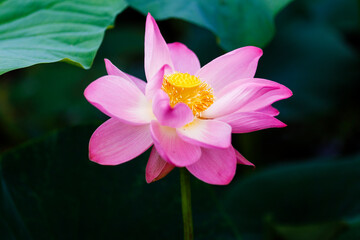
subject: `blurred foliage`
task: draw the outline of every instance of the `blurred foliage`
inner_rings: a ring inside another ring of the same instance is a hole
[[[282,236],[282,239],[333,239],[353,224],[353,219],[360,217],[360,186],[359,182],[360,164],[360,155],[334,160],[330,158],[314,159],[305,163],[290,164],[271,168],[265,171],[256,173],[252,176],[234,183],[235,188],[230,188],[224,203],[242,233],[248,231],[262,233],[270,230],[270,236]]]
[[[287,123],[289,127],[233,136],[233,145],[257,166],[256,171],[240,165],[235,180],[228,187],[212,187],[192,178],[195,232],[196,239],[274,239],[287,240],[360,239],[360,174],[360,150],[359,68],[360,40],[358,3],[354,0],[295,0],[281,11],[275,19],[276,33],[273,40],[264,48],[264,55],[260,60],[256,76],[283,83],[293,91],[294,97],[274,104],[280,111],[279,119]],[[6,73],[0,76],[0,154],[1,175],[0,212],[0,239],[7,239],[110,239],[116,237],[127,239],[157,238],[164,239],[182,238],[182,230],[177,170],[161,181],[148,185],[143,178],[148,152],[128,163],[113,167],[99,166],[87,159],[87,144],[92,131],[107,117],[84,100],[83,91],[90,82],[106,74],[103,59],[107,58],[124,71],[144,79],[143,64],[144,15],[128,8],[117,17],[114,28],[106,30],[105,38],[94,60],[93,67],[87,71],[61,62],[35,66]],[[185,18],[157,21],[167,42],[182,41],[198,55],[202,66],[224,52],[217,43],[224,44],[225,38],[209,26]],[[162,5],[163,12],[153,10],[154,16],[161,18],[171,17],[164,9],[180,14],[176,2]],[[135,6],[141,0],[130,3],[143,12],[157,5]],[[229,9],[228,17],[234,19],[245,17]],[[216,4],[227,3],[221,0],[204,11],[210,13]],[[225,34],[234,34],[236,23]],[[12,150],[6,150],[29,140],[26,144]],[[0,1],[0,12],[8,1]],[[262,34],[266,31],[259,26],[255,28]],[[203,2],[195,1],[194,5],[185,8],[191,8]],[[183,20],[197,23],[205,28],[192,24]],[[273,7],[275,14],[281,8]],[[48,133],[59,128],[64,130]],[[45,134],[41,139],[31,140]],[[252,1],[260,4],[266,1]],[[226,4],[221,7],[225,12]]]
[[[188,0],[175,1],[157,0],[159,1],[137,0],[126,0],[130,5],[144,13],[150,12],[158,19],[165,19],[174,17],[188,21],[199,25],[205,27],[213,32],[219,39],[219,43],[225,50],[232,50],[239,47],[250,45],[261,47],[265,46],[273,37],[275,28],[274,23],[274,18],[276,14],[292,0],[254,0],[250,1],[234,0],[230,0],[210,1],[206,0],[186,1]]]
[[[334,1],[319,0],[315,1],[296,1],[278,19],[278,32],[274,40],[265,50],[258,74],[260,76],[270,76],[293,90],[294,96],[291,108],[287,107],[284,116],[288,119],[306,120],[306,116],[313,115],[322,115],[330,113],[343,102],[344,98],[348,97],[360,77],[359,64],[359,47],[357,43],[359,24],[356,1]]]
[[[94,130],[96,126],[83,126],[57,132],[8,152],[1,157],[0,174],[1,188],[0,229],[11,239],[110,239],[117,237],[124,239],[181,239],[182,222],[177,168],[163,180],[150,184],[145,183],[145,168],[148,152],[135,160],[119,166],[103,166],[87,161],[87,141]],[[344,234],[349,234],[354,219],[360,218],[360,156],[329,161],[290,164],[252,173],[252,177],[242,178],[238,176],[228,187],[213,187],[193,178],[193,208],[196,239],[260,239],[268,234],[268,239],[299,239],[316,240],[337,239]],[[247,167],[239,166],[240,171]]]

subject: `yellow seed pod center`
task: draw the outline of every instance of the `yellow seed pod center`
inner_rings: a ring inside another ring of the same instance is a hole
[[[213,89],[209,85],[202,81],[197,77],[193,75],[186,73],[182,73],[176,72],[169,75],[165,75],[163,81],[162,88],[168,95],[170,99],[170,104],[172,107],[181,102],[186,104],[192,111],[194,115],[200,117],[202,112],[204,111],[212,105],[214,101]]]
[[[166,79],[168,82],[170,84],[177,87],[190,88],[198,86],[202,83],[200,79],[198,77],[191,75],[187,73],[173,73],[175,74],[168,75],[167,74]]]

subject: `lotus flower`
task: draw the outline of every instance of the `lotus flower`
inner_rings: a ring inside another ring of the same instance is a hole
[[[89,145],[89,159],[101,165],[117,165],[128,161],[137,157],[153,145],[146,168],[146,181],[149,183],[163,178],[175,167],[185,167],[192,175],[209,184],[224,185],[230,183],[235,174],[237,164],[253,165],[231,146],[231,133],[246,133],[263,129],[286,127],[284,123],[274,117],[280,113],[270,105],[276,101],[290,97],[292,93],[288,88],[275,82],[254,77],[258,62],[263,52],[259,48],[250,46],[237,49],[219,57],[202,67],[196,55],[182,43],[166,44],[153,17],[149,13],[146,20],[145,41],[145,72],[147,83],[121,71],[105,58],[105,62],[108,75],[102,77],[91,83],[86,89],[84,93],[87,100],[110,118],[97,129],[91,137]]]

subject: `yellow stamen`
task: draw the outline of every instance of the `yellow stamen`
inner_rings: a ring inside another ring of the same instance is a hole
[[[181,73],[177,72],[169,75],[165,75],[163,81],[162,88],[168,95],[170,99],[170,104],[172,107],[181,102],[186,104],[192,111],[194,115],[200,117],[201,113],[211,106],[214,101],[213,89],[209,85],[202,81],[197,77],[193,75],[186,73]]]

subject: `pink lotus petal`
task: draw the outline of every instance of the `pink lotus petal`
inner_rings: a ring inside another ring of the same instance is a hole
[[[256,110],[256,112],[260,112],[271,116],[277,116],[279,115],[279,111],[275,108],[273,106],[269,105],[269,106],[264,107]]]
[[[241,80],[229,84],[228,88],[226,86],[227,93],[220,96],[208,109],[201,113],[201,116],[205,118],[215,118],[235,112],[241,110],[246,105],[250,103],[265,94],[278,88],[278,86],[269,84],[248,82],[243,83]]]
[[[171,58],[174,65],[174,70],[183,73],[188,73],[195,76],[196,72],[200,69],[200,63],[195,53],[193,52],[183,44],[178,42],[168,44],[168,46],[170,53]]]
[[[146,20],[145,39],[145,72],[148,83],[164,65],[169,65],[172,70],[173,66],[171,59],[168,47],[160,32],[160,31],[153,17],[149,13]]]
[[[135,84],[143,93],[145,93],[146,83],[146,82],[136,77],[129,74],[126,74]]]
[[[117,165],[128,161],[138,156],[150,147],[153,143],[148,125],[137,125],[135,126],[126,124],[114,118],[110,118],[98,128],[96,130],[91,137],[89,145],[89,156],[90,160],[103,165]]]
[[[267,107],[273,103],[280,100],[286,99],[292,96],[293,95],[292,91],[283,85],[275,82],[264,79],[260,79],[256,78],[252,80],[252,81],[256,83],[263,84],[271,84],[274,86],[278,86],[278,88],[272,91],[267,92],[248,103],[241,108],[241,111],[247,112],[252,111],[258,111]]]
[[[236,150],[234,149],[237,161],[237,164],[246,165],[255,167],[255,165],[249,161],[244,157]]]
[[[148,100],[152,100],[156,92],[161,89],[164,77],[164,76],[166,73],[167,72],[171,70],[171,69],[168,65],[164,65],[154,76],[146,85],[146,87],[145,94]]]
[[[134,83],[144,94],[145,92],[145,88],[146,84],[144,81],[133,76],[125,73],[123,72],[114,65],[112,64],[110,60],[106,59],[103,60],[105,60],[105,64],[108,75],[113,75],[122,77],[124,79]]]
[[[234,150],[232,146],[226,149],[212,149],[202,148],[202,154],[199,160],[195,163],[186,167],[194,176],[203,181],[210,184],[221,185],[226,185],[230,183],[234,176],[236,171],[236,166],[237,162]]]
[[[156,121],[151,121],[150,128],[156,149],[162,158],[172,164],[176,166],[181,167],[189,165],[194,163],[200,158],[201,154],[201,147],[193,145],[183,141],[177,134],[175,129],[170,127],[162,126]]]
[[[104,113],[111,117],[115,117],[129,124],[142,124],[149,123],[154,117],[151,108],[151,103],[147,100],[142,92],[132,83],[118,76],[108,75],[95,80],[85,90],[84,94],[87,100]]]
[[[265,114],[260,112],[237,112],[217,118],[217,120],[225,122],[229,124],[232,128],[232,133],[246,133],[260,130],[270,128],[277,128],[286,127],[286,125],[279,120],[270,115]]]
[[[154,97],[153,102],[153,112],[157,119],[161,125],[176,128],[181,127],[191,122],[194,118],[192,111],[186,104],[180,102],[173,107],[170,106],[170,102],[169,97],[164,91],[158,90]]]
[[[185,141],[198,146],[210,148],[228,148],[231,144],[231,127],[227,124],[223,122],[214,120],[208,120],[194,119],[194,121],[187,125],[181,128],[177,129],[178,135]]]
[[[234,50],[215,59],[201,68],[196,75],[202,80],[208,83],[214,90],[215,96],[224,87],[234,81],[244,78],[250,78],[254,77],[259,59],[262,55],[262,51],[260,48],[249,46],[245,47]]]
[[[153,146],[146,168],[146,179],[147,183],[148,183],[154,182],[161,179],[167,175],[175,166],[163,160],[156,150],[155,146],[154,148]]]

